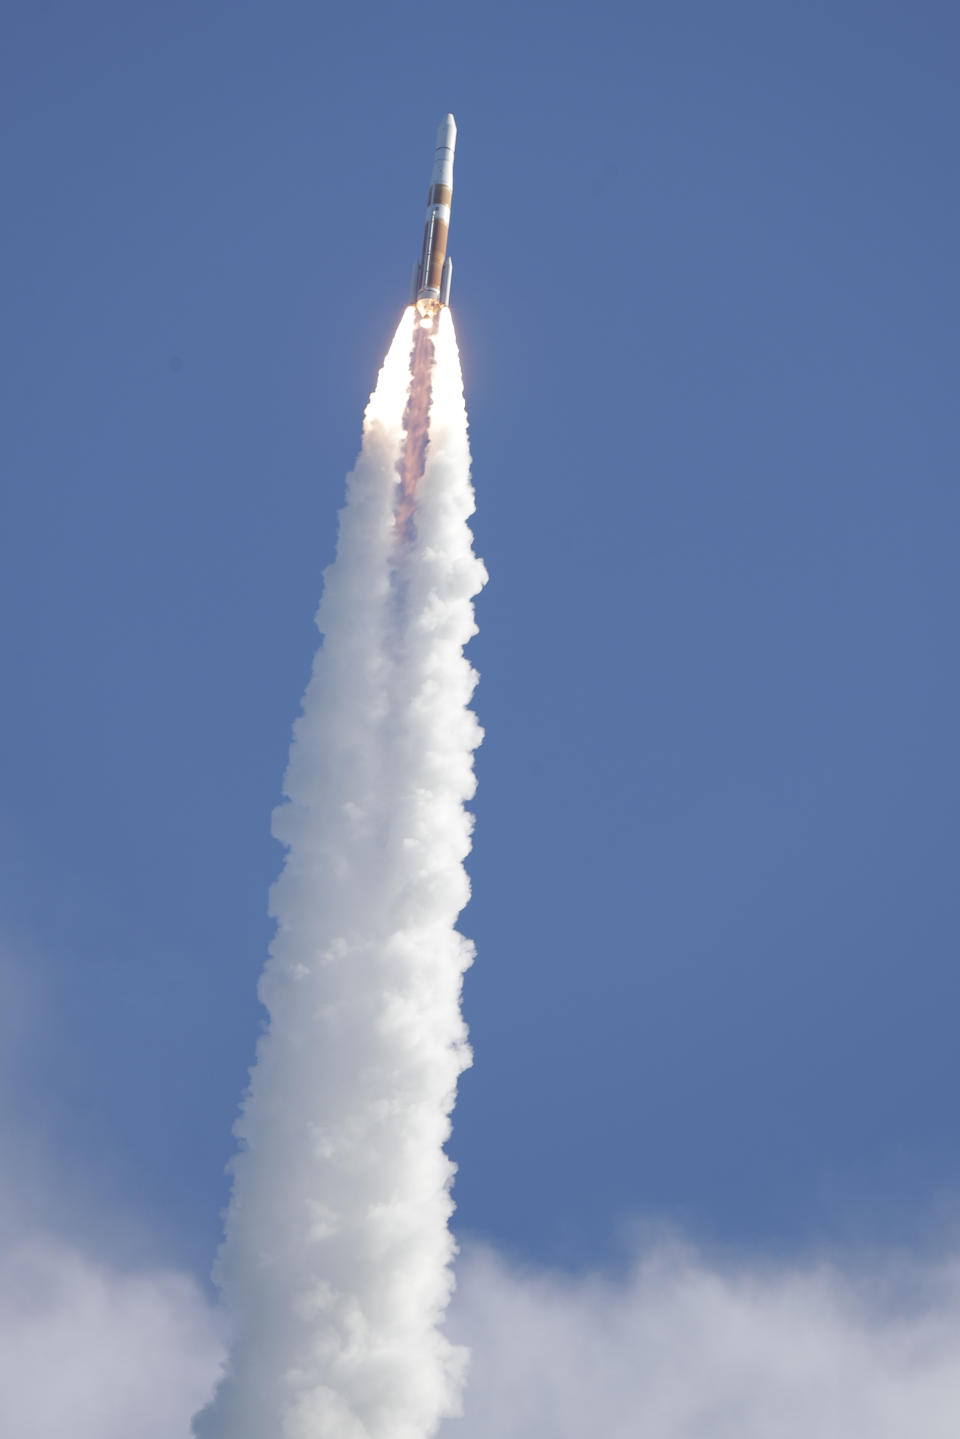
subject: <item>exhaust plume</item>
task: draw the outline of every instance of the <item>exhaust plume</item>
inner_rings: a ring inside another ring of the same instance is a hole
[[[470,892],[463,864],[470,847],[473,753],[483,734],[468,706],[477,679],[462,650],[475,631],[472,600],[486,579],[468,528],[473,498],[460,364],[449,310],[424,323],[412,307],[405,312],[365,412],[362,451],[348,482],[335,561],[326,572],[317,623],[324,637],[294,730],[282,803],[274,813],[273,832],[288,851],[270,900],[277,929],[258,992],[269,1015],[236,1128],[241,1148],[232,1162],[233,1190],[215,1274],[235,1329],[229,1362],[214,1399],[194,1420],[194,1433],[209,1439],[428,1439],[444,1416],[457,1413],[468,1352],[449,1343],[440,1327],[453,1286],[452,1164],[444,1152],[459,1073],[470,1061],[459,992],[474,949],[454,928]]]

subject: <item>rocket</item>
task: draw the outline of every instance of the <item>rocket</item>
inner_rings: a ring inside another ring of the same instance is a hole
[[[410,299],[424,317],[435,314],[440,307],[448,305],[452,278],[452,261],[446,254],[447,239],[453,188],[453,166],[456,137],[456,124],[452,114],[446,114],[438,128],[433,169],[428,197],[426,220],[421,258],[414,268]]]

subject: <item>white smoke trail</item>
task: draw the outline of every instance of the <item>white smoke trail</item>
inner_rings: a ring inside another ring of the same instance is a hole
[[[452,1289],[451,1163],[444,1153],[458,1074],[469,1061],[459,991],[473,948],[454,929],[469,892],[463,862],[470,845],[470,818],[464,807],[474,790],[472,754],[482,735],[468,707],[476,678],[462,651],[474,630],[472,599],[486,578],[467,527],[473,504],[462,380],[452,322],[445,310],[437,334],[428,445],[410,540],[400,537],[394,518],[415,314],[406,311],[365,414],[362,453],[348,483],[335,563],[327,570],[318,624],[324,636],[293,738],[283,804],[274,815],[274,832],[289,851],[270,906],[278,928],[259,991],[269,1016],[236,1132],[244,1146],[233,1162],[234,1186],[216,1275],[237,1329],[227,1371],[212,1404],[193,1420],[198,1437],[217,1439],[428,1439],[443,1416],[457,1412],[467,1357],[439,1329]]]

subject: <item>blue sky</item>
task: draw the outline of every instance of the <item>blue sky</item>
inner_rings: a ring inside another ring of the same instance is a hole
[[[482,674],[474,897],[463,923],[480,948],[465,1000],[477,1054],[456,1114],[458,1226],[508,1252],[577,1270],[612,1258],[637,1217],[665,1220],[710,1243],[785,1253],[815,1245],[924,1244],[954,1226],[960,1166],[956,1141],[958,590],[956,11],[945,3],[460,5],[428,18],[404,5],[50,3],[15,6],[0,65],[5,200],[1,585],[4,605],[0,933],[7,960],[16,1142],[57,1176],[36,1203],[85,1227],[205,1275],[218,1238],[231,1125],[259,1023],[253,990],[269,936],[265,897],[281,857],[267,829],[316,638],[311,623],[366,399],[404,299],[418,243],[435,126],[448,108],[459,121],[453,296],[473,431],[477,545],[491,572],[471,656]]]

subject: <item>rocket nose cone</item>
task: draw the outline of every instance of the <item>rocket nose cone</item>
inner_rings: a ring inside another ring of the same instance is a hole
[[[439,125],[437,135],[437,147],[453,148],[456,140],[457,129],[453,113],[447,113]]]

